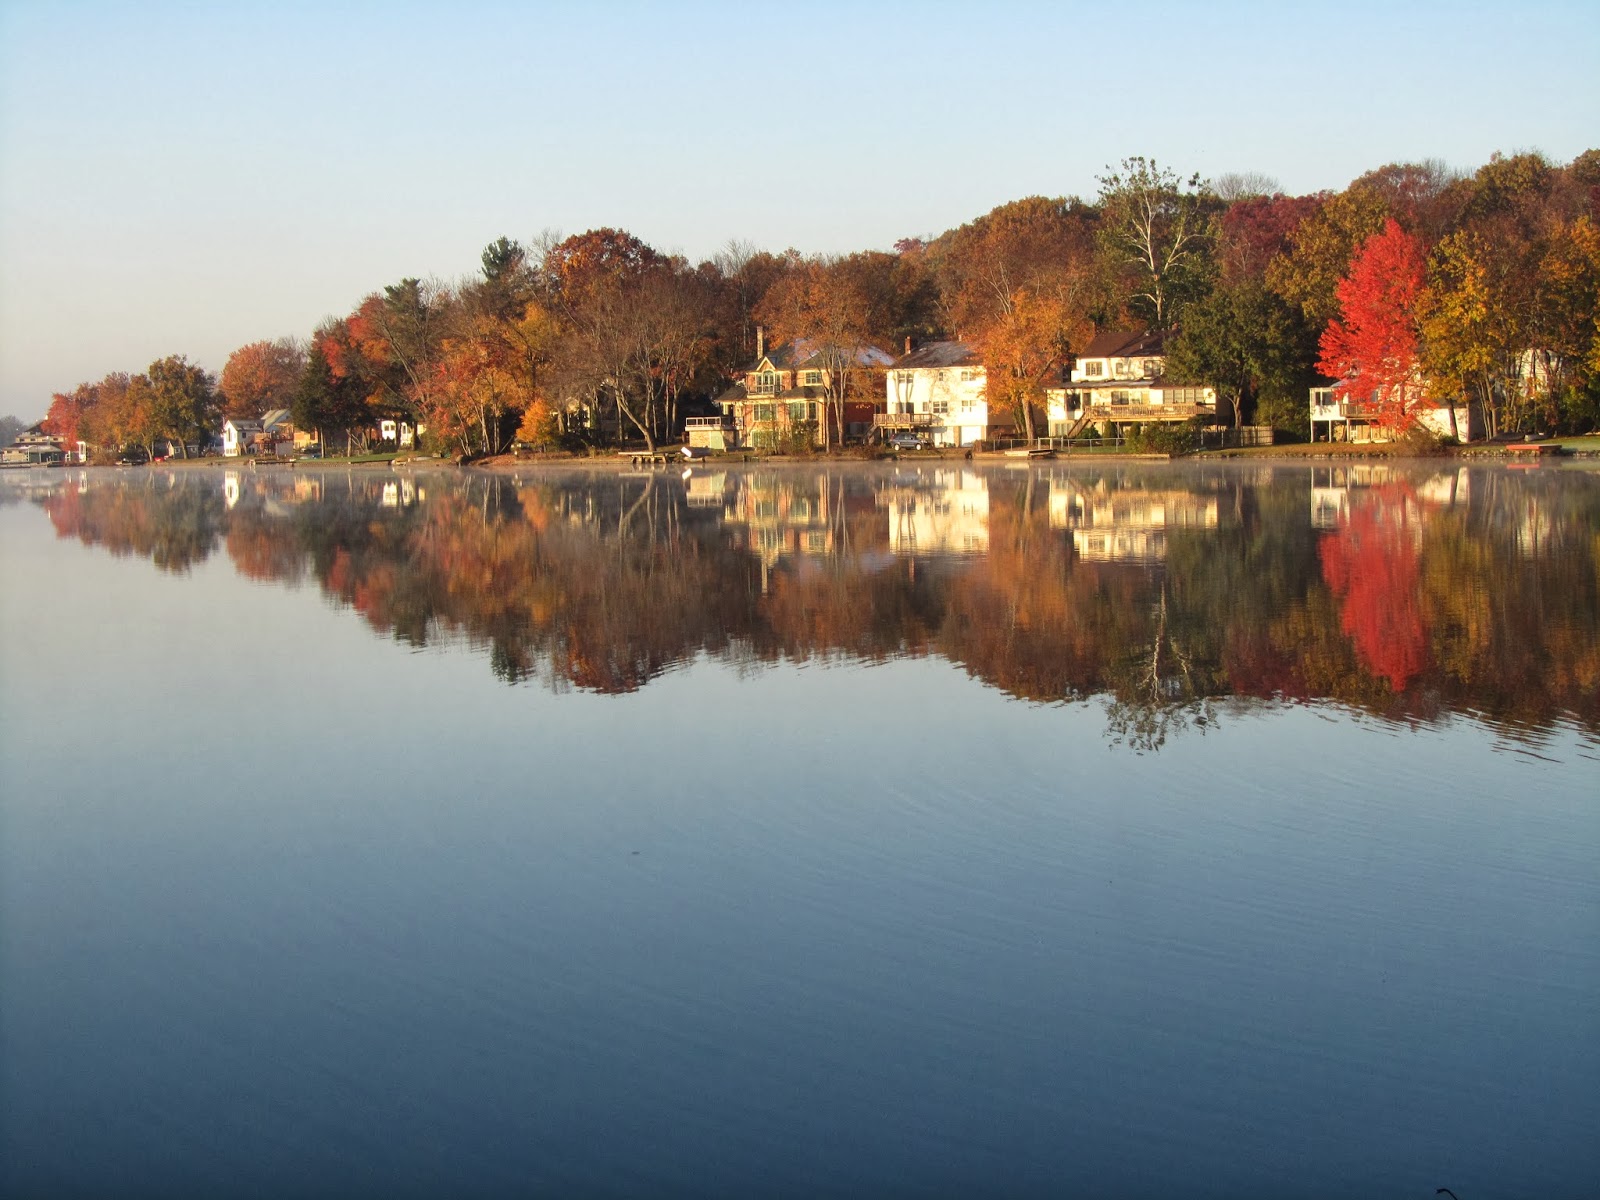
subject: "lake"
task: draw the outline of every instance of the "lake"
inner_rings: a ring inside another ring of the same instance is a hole
[[[1580,1197],[1600,1179],[1600,472],[1579,464],[1472,468],[1444,460],[1407,465],[858,465],[481,473],[224,467],[6,471],[0,485],[0,1193],[10,1196],[1056,1195]]]

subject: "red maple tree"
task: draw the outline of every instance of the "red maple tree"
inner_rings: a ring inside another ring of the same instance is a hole
[[[1353,396],[1366,412],[1394,433],[1401,433],[1416,423],[1415,407],[1422,398],[1418,369],[1418,337],[1415,307],[1426,280],[1422,245],[1390,218],[1382,231],[1369,238],[1355,255],[1348,274],[1336,287],[1342,315],[1330,322],[1320,338],[1318,369],[1340,381],[1334,390],[1340,400]]]

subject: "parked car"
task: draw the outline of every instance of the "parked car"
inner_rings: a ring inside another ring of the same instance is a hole
[[[315,444],[309,444],[301,449],[297,457],[299,460],[319,460],[323,458],[321,447]]]
[[[890,445],[895,449],[910,450],[926,449],[931,447],[931,440],[926,436],[913,433],[900,433],[893,436],[890,441]]]

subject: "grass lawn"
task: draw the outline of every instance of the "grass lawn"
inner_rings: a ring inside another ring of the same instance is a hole
[[[1578,451],[1600,453],[1600,434],[1593,434],[1584,436],[1554,439],[1554,444],[1570,451]]]

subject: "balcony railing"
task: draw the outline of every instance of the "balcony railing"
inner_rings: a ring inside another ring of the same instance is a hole
[[[1361,403],[1348,398],[1344,398],[1335,401],[1323,402],[1314,401],[1311,406],[1311,420],[1325,420],[1359,418],[1368,415]]]
[[[1111,420],[1120,422],[1125,421],[1182,421],[1199,416],[1214,417],[1216,410],[1214,405],[1190,403],[1148,404],[1113,404],[1093,404],[1083,411],[1091,421]]]
[[[905,429],[924,429],[942,426],[945,422],[944,416],[928,413],[884,413],[875,415],[873,423],[875,428],[896,430]]]

